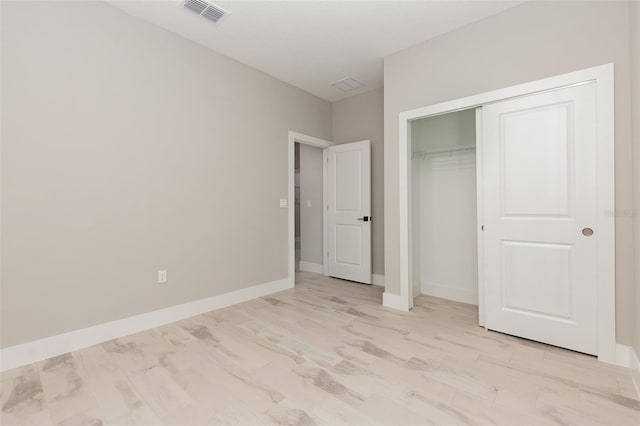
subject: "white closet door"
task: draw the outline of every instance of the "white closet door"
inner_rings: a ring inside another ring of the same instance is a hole
[[[327,181],[328,207],[327,223],[328,229],[328,275],[335,277],[370,284],[372,280],[371,269],[371,195],[370,140],[332,146],[327,149],[328,165]]]
[[[589,83],[495,103],[483,107],[484,249],[486,326],[490,329],[590,354],[597,354],[596,239],[596,152],[596,93],[594,84]]]

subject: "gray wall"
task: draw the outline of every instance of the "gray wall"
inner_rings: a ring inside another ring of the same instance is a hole
[[[634,1],[630,3],[631,11],[630,15],[631,35],[631,49],[632,103],[633,149],[634,187],[634,208],[633,212],[634,226],[635,264],[635,330],[634,347],[637,355],[640,357],[640,1]]]
[[[385,59],[385,146],[384,155],[385,169],[385,267],[386,291],[399,294],[399,270],[398,147],[398,114],[403,111],[611,62],[615,63],[616,131],[616,207],[621,211],[632,207],[632,182],[630,101],[629,40],[629,2],[557,2],[528,2],[499,14],[395,54]],[[616,220],[616,276],[617,334],[619,343],[630,344],[633,338],[634,304],[633,230],[631,216],[618,214]]]
[[[384,117],[383,113],[384,105],[383,89],[377,89],[333,103],[333,141],[337,143],[345,143],[371,139],[372,171],[372,266],[373,274],[385,275],[384,214],[384,126]]]
[[[2,232],[1,347],[5,347],[287,277],[288,271],[287,209],[280,209],[278,199],[287,197],[287,131],[292,130],[327,139],[331,139],[331,104],[121,11],[101,2],[2,2],[2,165]],[[168,269],[168,284],[156,285],[156,274],[159,269]]]
[[[300,247],[300,261],[323,264],[323,149],[306,145],[299,143],[300,163]],[[312,206],[307,206],[309,201]]]

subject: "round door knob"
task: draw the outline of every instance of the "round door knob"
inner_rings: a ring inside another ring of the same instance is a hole
[[[582,229],[582,233],[583,235],[588,237],[592,236],[594,232],[593,229],[587,227]]]

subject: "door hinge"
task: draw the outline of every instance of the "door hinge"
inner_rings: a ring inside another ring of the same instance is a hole
[[[329,257],[329,252],[327,252],[327,257]]]

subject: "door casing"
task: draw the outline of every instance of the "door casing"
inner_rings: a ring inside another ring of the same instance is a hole
[[[289,284],[291,288],[295,288],[295,142],[323,149],[323,258],[327,245],[327,241],[326,204],[327,196],[326,192],[327,188],[326,177],[327,173],[326,148],[336,145],[333,142],[289,130],[288,135],[288,234],[288,274]],[[327,262],[323,259],[323,275],[327,275]]]
[[[490,103],[588,82],[595,82],[597,95],[597,209],[598,213],[596,225],[598,231],[596,235],[598,251],[597,267],[598,341],[598,360],[616,364],[615,317],[615,220],[613,213],[615,209],[614,115],[614,65],[611,63],[594,67],[450,101],[402,112],[399,116],[399,185],[400,295],[384,292],[382,305],[406,311],[413,307],[412,259],[411,226],[411,145],[410,122],[414,120],[483,106]],[[483,279],[483,252],[479,249],[479,324],[484,326]],[[476,156],[478,165],[482,164],[482,139],[478,137],[476,143]],[[482,246],[481,221],[478,225],[478,249]],[[478,187],[482,188],[482,172],[480,166],[477,170],[478,176]],[[479,192],[478,196],[479,212],[483,200]],[[482,135],[478,126],[477,136]]]

